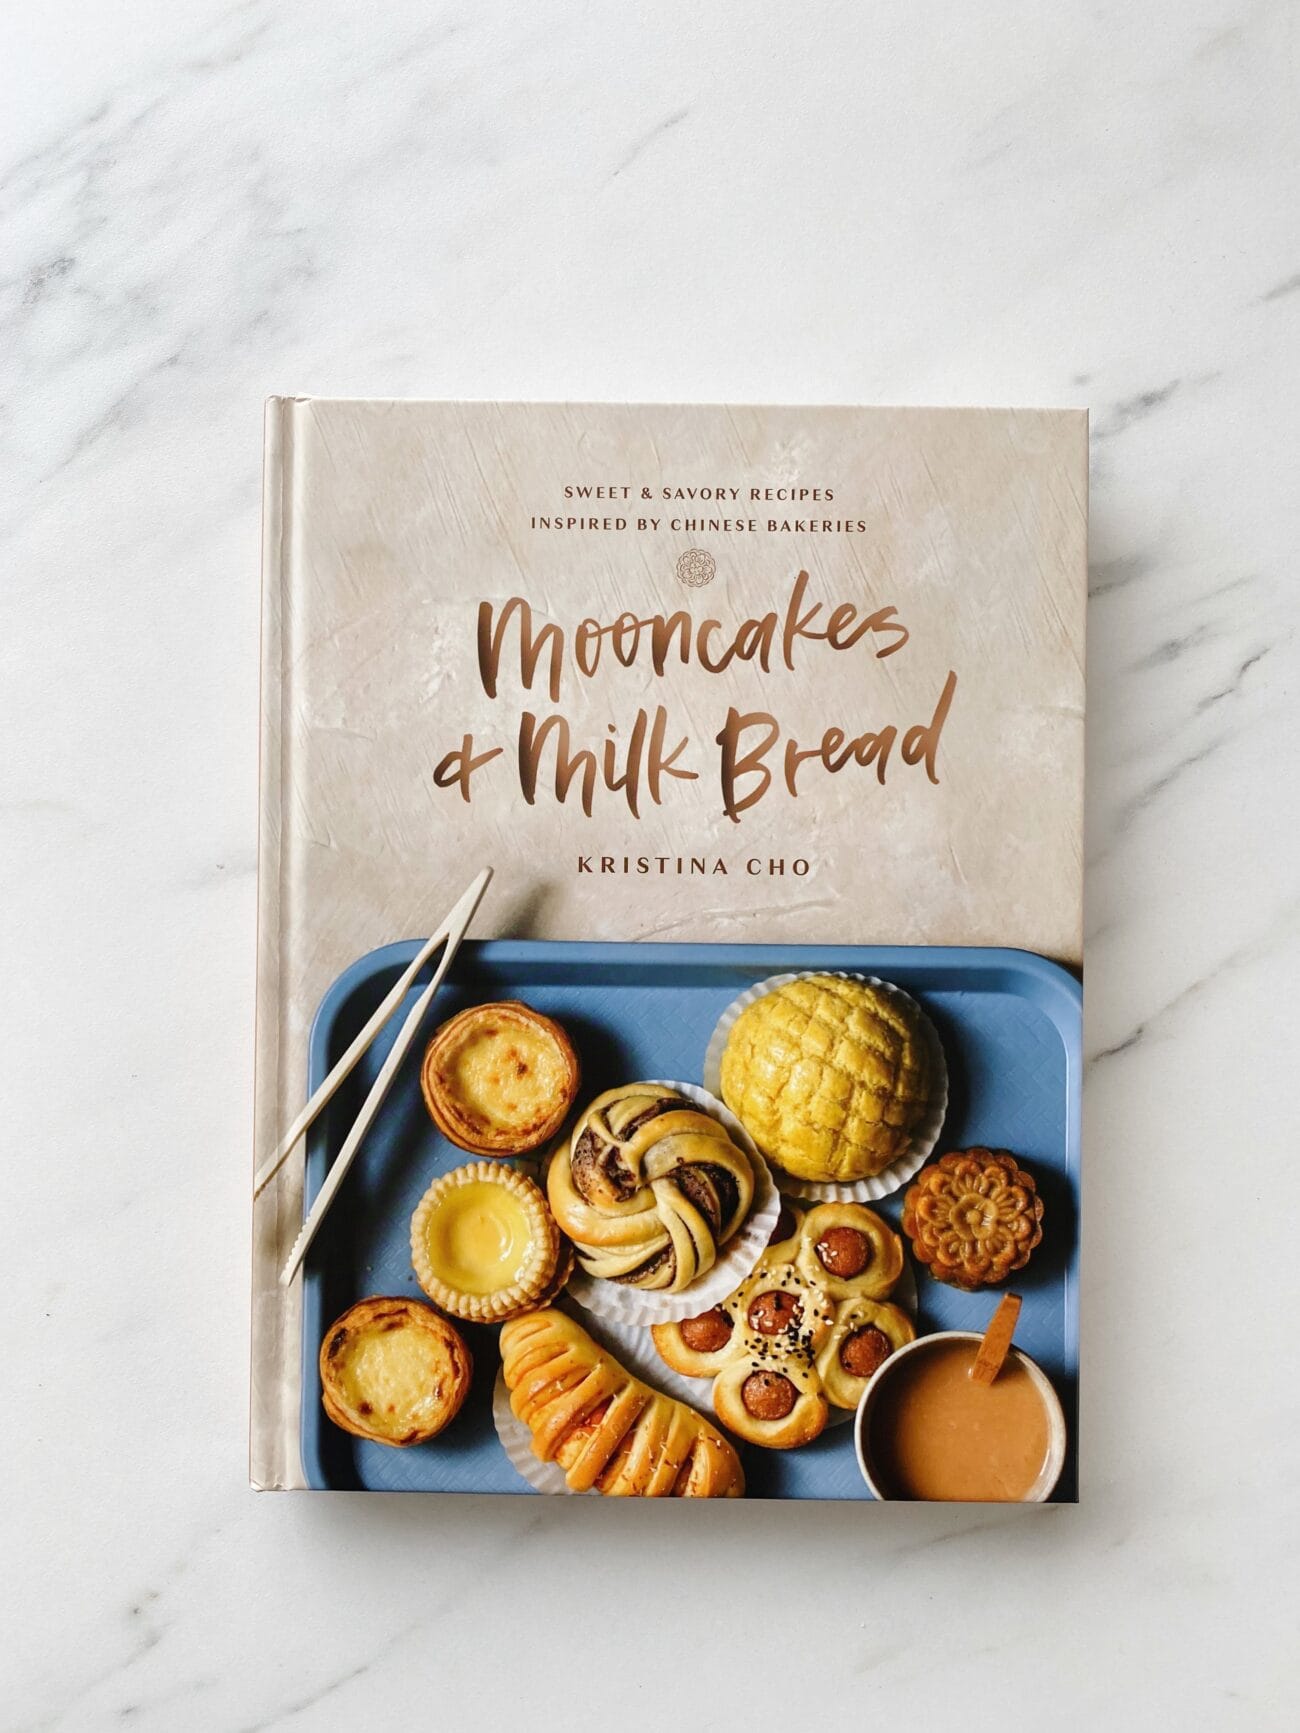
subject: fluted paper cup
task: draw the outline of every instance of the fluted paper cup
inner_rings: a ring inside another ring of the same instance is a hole
[[[527,1426],[515,1416],[510,1406],[510,1396],[502,1371],[498,1369],[493,1394],[493,1421],[499,1439],[511,1464],[526,1482],[540,1493],[573,1495],[575,1490],[569,1487],[563,1470],[557,1463],[541,1461],[533,1452],[531,1435]]]

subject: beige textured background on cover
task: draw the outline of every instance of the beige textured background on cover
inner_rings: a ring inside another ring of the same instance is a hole
[[[426,933],[480,863],[497,869],[474,935],[613,939],[1013,945],[1081,962],[1084,605],[1086,588],[1087,421],[1083,412],[446,404],[278,399],[267,407],[256,1150],[265,1155],[304,1098],[307,1030],[320,996],[345,965],[377,945]],[[688,612],[722,622],[714,655],[747,619],[784,611],[798,571],[808,572],[806,605],[852,603],[863,613],[892,604],[910,635],[902,649],[878,659],[890,636],[870,634],[850,650],[798,641],[792,670],[736,661],[721,675],[674,661],[655,679],[645,650],[631,669],[618,665],[608,639],[590,679],[573,662],[573,635],[581,620]],[[275,1274],[301,1219],[300,1152],[254,1208],[251,1475],[259,1487],[298,1486],[298,1295],[278,1289]],[[546,773],[531,807],[520,793],[516,756],[521,711],[565,715],[576,746],[628,739],[638,709],[660,707],[695,781],[668,779],[661,807],[597,787],[592,816],[556,800]],[[936,755],[937,786],[893,748],[884,787],[872,768],[804,766],[792,801],[779,774],[784,743],[929,723],[950,671],[958,677]],[[484,692],[475,651],[478,605],[515,596],[566,633],[559,702],[549,703],[544,672],[524,691],[515,628],[508,629],[496,699]],[[768,758],[774,786],[734,824],[723,815],[716,738],[730,707],[771,714],[782,734]],[[465,736],[501,754],[474,775],[472,801],[434,785],[434,768]],[[669,528],[672,517],[757,519],[757,533]],[[627,517],[627,530],[534,528],[534,518]],[[707,587],[684,586],[676,564],[692,548],[715,561]],[[830,489],[834,501],[751,501],[751,488]],[[664,500],[661,490],[735,487],[738,501]],[[766,528],[770,519],[863,523],[862,532]],[[565,498],[565,487],[629,487],[630,499]]]

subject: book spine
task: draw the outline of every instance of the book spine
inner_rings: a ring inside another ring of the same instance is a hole
[[[253,1168],[278,1142],[284,1081],[281,1061],[285,1040],[282,982],[282,940],[285,909],[283,816],[290,793],[288,781],[290,748],[288,635],[295,564],[295,422],[302,405],[298,399],[272,397],[265,405],[262,542],[260,745]],[[296,1444],[298,1390],[289,1388],[284,1368],[292,1363],[287,1334],[296,1330],[298,1306],[277,1303],[278,1258],[286,1226],[301,1205],[301,1174],[291,1160],[254,1202],[250,1426],[250,1482],[259,1490],[303,1485]]]

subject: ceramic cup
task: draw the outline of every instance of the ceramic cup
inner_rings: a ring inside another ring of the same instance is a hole
[[[924,1352],[938,1344],[948,1342],[966,1342],[977,1348],[982,1339],[980,1332],[945,1331],[919,1337],[891,1355],[873,1378],[860,1400],[854,1419],[854,1447],[860,1471],[874,1498],[885,1502],[891,1497],[876,1480],[869,1454],[870,1420],[880,1393],[908,1356]],[[1048,1377],[1032,1359],[1013,1346],[1009,1351],[1029,1375],[1043,1402],[1048,1417],[1048,1450],[1044,1465],[1036,1481],[1020,1502],[1038,1503],[1048,1500],[1060,1476],[1064,1462],[1067,1438],[1065,1418],[1059,1399]]]

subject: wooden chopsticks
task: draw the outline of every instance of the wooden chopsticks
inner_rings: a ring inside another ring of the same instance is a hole
[[[969,1375],[972,1381],[980,1384],[991,1385],[996,1379],[1010,1350],[1022,1303],[1021,1296],[1010,1292],[1002,1298],[985,1332]]]

